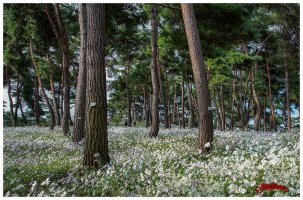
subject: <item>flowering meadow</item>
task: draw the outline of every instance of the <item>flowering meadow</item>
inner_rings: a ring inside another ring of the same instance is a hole
[[[109,127],[109,149],[111,164],[99,170],[82,166],[83,143],[75,144],[71,142],[71,138],[63,136],[61,129],[57,128],[53,131],[42,127],[31,127],[4,128],[4,161],[3,165],[4,183],[4,196],[300,196],[300,178],[299,153],[300,149],[299,130],[294,130],[290,132],[247,132],[239,131],[215,132],[213,150],[210,154],[204,155],[198,153],[197,146],[197,129],[182,129],[176,128],[165,130],[161,128],[158,139],[152,139],[148,137],[149,129],[143,128]],[[273,183],[285,186],[288,190],[276,190],[256,192],[257,187],[264,183]]]

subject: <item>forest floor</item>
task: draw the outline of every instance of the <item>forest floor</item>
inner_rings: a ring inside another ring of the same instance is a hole
[[[151,139],[147,136],[149,129],[141,128],[109,127],[109,146],[111,165],[98,170],[82,167],[83,144],[74,144],[69,137],[64,137],[59,127],[51,132],[47,128],[35,127],[21,127],[19,128],[4,128],[4,157],[3,161],[4,187],[3,195],[8,196],[259,196],[300,196],[300,168],[299,153],[300,147],[299,130],[286,133],[281,132],[263,133],[235,131],[229,132],[215,132],[213,150],[210,154],[200,155],[197,149],[197,129],[181,129],[175,128],[167,130],[160,130],[158,139]],[[256,193],[256,188],[262,183],[274,183],[288,187],[288,192],[277,190]]]

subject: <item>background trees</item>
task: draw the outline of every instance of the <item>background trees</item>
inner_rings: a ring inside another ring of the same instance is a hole
[[[214,128],[223,130],[239,128],[245,130],[253,129],[258,130],[289,130],[294,126],[298,126],[299,110],[299,10],[298,4],[195,4],[194,8],[196,15],[197,27],[201,43],[209,86]],[[108,4],[108,13],[105,17],[106,29],[105,59],[107,76],[108,120],[110,124],[124,125],[126,118],[128,126],[151,126],[152,96],[153,92],[150,65],[153,52],[157,51],[156,62],[158,69],[159,94],[157,100],[159,100],[159,125],[168,128],[173,126],[186,127],[198,127],[198,90],[194,84],[194,80],[180,4],[157,4],[158,29],[157,48],[152,49],[152,31],[149,4]],[[75,4],[42,5],[38,4],[4,4],[4,84],[7,95],[5,106],[5,125],[37,124],[41,125],[48,124],[63,125],[66,135],[73,117],[76,131],[80,130],[74,108],[76,87],[79,91],[83,82],[76,79],[82,74],[79,66],[80,50],[79,17],[79,6]],[[40,89],[38,76],[45,91],[45,96]],[[70,76],[70,83],[63,77]],[[68,116],[69,109],[74,117]],[[70,108],[62,109],[70,103]],[[33,59],[38,67],[33,65]],[[64,118],[64,124],[59,122]],[[32,56],[30,49],[32,43]],[[67,91],[70,84],[70,92]]]

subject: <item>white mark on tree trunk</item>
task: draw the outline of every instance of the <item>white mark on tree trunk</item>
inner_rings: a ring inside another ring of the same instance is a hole
[[[96,102],[91,102],[90,105],[90,107],[92,107],[96,106]]]

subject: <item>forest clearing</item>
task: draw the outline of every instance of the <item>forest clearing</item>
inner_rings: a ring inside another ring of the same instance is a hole
[[[204,155],[199,154],[197,147],[197,129],[184,129],[174,128],[166,130],[161,128],[158,139],[148,138],[148,128],[109,127],[109,152],[112,162],[103,169],[95,170],[85,168],[82,164],[83,144],[75,144],[68,138],[64,137],[59,128],[52,132],[46,128],[30,127],[22,127],[18,128],[4,128],[4,196],[11,196],[259,196],[300,196],[299,152],[300,146],[298,129],[290,132],[262,132],[258,133],[238,131],[215,132],[214,149],[210,154]],[[274,182],[287,186],[290,191],[266,191],[257,195],[256,188],[263,182]]]
[[[175,4],[165,3],[80,3],[24,4],[4,3],[3,8],[3,83],[3,156],[3,196],[108,196],[139,197],[221,196],[225,197],[290,196],[300,196],[300,5],[295,3],[256,4],[234,3]]]

